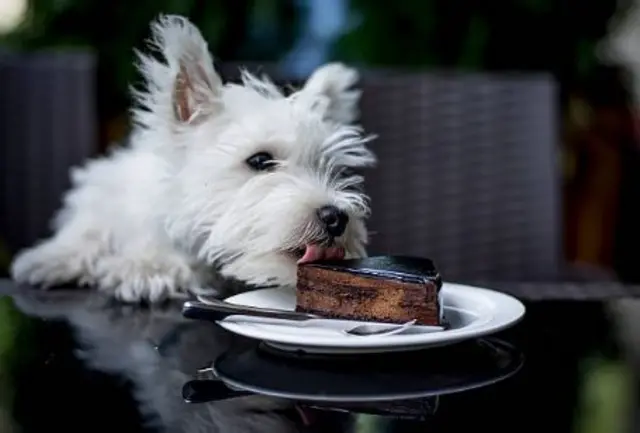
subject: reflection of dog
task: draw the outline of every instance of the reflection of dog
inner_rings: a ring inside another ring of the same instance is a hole
[[[366,232],[363,220],[368,212],[368,203],[359,186],[363,179],[352,171],[375,163],[374,155],[364,146],[370,138],[362,135],[359,128],[348,125],[356,118],[359,92],[350,89],[357,79],[356,72],[339,64],[328,64],[315,71],[301,89],[286,98],[271,82],[243,73],[242,85],[224,84],[213,68],[207,45],[197,29],[184,18],[169,16],[154,22],[152,46],[158,48],[166,63],[141,54],[140,68],[147,82],[146,90],[135,93],[139,106],[133,111],[137,127],[132,136],[132,146],[73,171],[73,185],[55,222],[55,236],[20,254],[12,264],[12,275],[17,281],[48,286],[74,281],[97,286],[126,301],[158,300],[210,285],[210,269],[217,268],[222,275],[254,285],[295,283],[296,262],[322,258],[365,255]]]
[[[197,432],[286,433],[303,430],[302,421],[284,414],[295,412],[290,402],[257,396],[238,397],[213,403],[187,404],[182,401],[181,394],[182,387],[196,371],[225,351],[231,343],[229,334],[213,324],[196,321],[188,321],[182,317],[179,305],[143,308],[120,304],[116,305],[107,298],[92,292],[44,292],[25,291],[14,297],[17,307],[26,314],[42,318],[66,320],[72,328],[81,347],[76,353],[91,369],[125,378],[133,384],[133,394],[142,415],[149,420],[150,427],[159,427],[161,431],[183,433]],[[175,333],[177,328],[186,325],[183,332]],[[156,350],[156,345],[161,345],[161,350]]]

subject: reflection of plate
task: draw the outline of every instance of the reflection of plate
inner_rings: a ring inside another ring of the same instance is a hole
[[[507,343],[494,339],[481,339],[419,352],[391,353],[372,355],[365,359],[357,356],[338,357],[315,355],[299,356],[289,352],[282,352],[268,347],[256,348],[242,352],[229,352],[222,355],[214,362],[213,368],[218,378],[232,388],[269,396],[307,402],[338,403],[384,402],[416,399],[459,392],[493,384],[510,376],[519,370],[523,362],[522,355]]]
[[[494,333],[513,325],[522,318],[526,309],[518,300],[508,295],[490,290],[455,284],[444,283],[442,290],[445,315],[452,328],[442,332],[424,333],[405,333],[393,335],[360,337],[344,335],[322,329],[303,328],[271,324],[245,323],[218,323],[224,328],[234,333],[247,337],[264,341],[278,349],[322,353],[369,353],[414,350],[423,348],[449,344]],[[231,303],[258,307],[288,310],[295,310],[295,292],[285,288],[251,290],[231,297],[225,300]]]

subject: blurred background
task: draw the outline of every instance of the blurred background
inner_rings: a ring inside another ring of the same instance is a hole
[[[68,168],[123,142],[129,130],[129,86],[141,80],[133,66],[133,47],[141,48],[149,30],[149,22],[161,12],[187,15],[202,31],[223,75],[235,80],[238,63],[271,75],[281,84],[298,83],[323,62],[338,60],[354,65],[363,72],[362,123],[380,136],[374,147],[382,162],[367,178],[373,202],[373,248],[376,252],[417,254],[435,258],[449,280],[528,284],[528,294],[551,293],[579,272],[578,281],[601,279],[630,285],[640,283],[636,246],[640,240],[640,182],[637,110],[640,99],[640,3],[635,1],[519,0],[398,0],[391,2],[364,0],[163,0],[148,1],[34,0],[0,0],[0,273],[6,274],[11,255],[48,233],[48,222],[68,184]],[[624,431],[622,411],[630,411],[635,378],[634,333],[615,332],[616,324],[633,324],[640,315],[633,304],[600,303],[583,318],[585,327],[559,376],[576,378],[568,387],[576,392],[557,404],[567,404],[573,431]],[[0,310],[0,387],[8,376],[2,369],[15,363],[20,339],[6,328],[29,332],[7,302]],[[10,385],[0,392],[5,407],[10,407]]]

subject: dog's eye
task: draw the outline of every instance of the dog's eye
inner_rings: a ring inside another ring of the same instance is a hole
[[[246,161],[247,165],[253,169],[257,171],[264,171],[272,169],[275,165],[275,161],[273,156],[267,152],[259,152],[250,157]]]

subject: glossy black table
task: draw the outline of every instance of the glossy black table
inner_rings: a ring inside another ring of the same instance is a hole
[[[455,432],[470,428],[502,432],[548,430],[562,432],[571,431],[575,411],[580,359],[594,350],[612,351],[610,328],[598,303],[554,302],[529,303],[525,321],[495,336],[442,349],[394,355],[347,357],[343,358],[285,355],[251,340],[235,337],[213,324],[184,319],[180,313],[180,302],[152,307],[121,305],[95,292],[79,289],[43,291],[15,287],[11,282],[0,279],[0,432],[43,432],[57,429],[66,432],[208,432]]]

